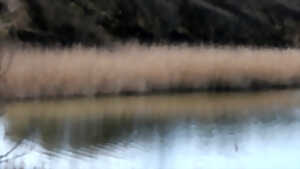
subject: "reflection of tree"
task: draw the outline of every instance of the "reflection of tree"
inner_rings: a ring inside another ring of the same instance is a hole
[[[275,123],[286,124],[291,123],[291,119],[296,120],[291,113],[284,113],[276,114],[272,111],[267,111],[259,110],[261,115],[252,117],[247,116],[237,116],[235,112],[224,112],[224,114],[211,119],[198,118],[186,116],[170,118],[163,118],[147,116],[148,117],[138,116],[138,117],[134,114],[127,114],[125,113],[118,116],[109,115],[109,113],[98,116],[89,116],[73,119],[69,117],[59,117],[45,118],[37,116],[30,116],[27,121],[29,121],[20,125],[12,121],[8,123],[8,132],[13,134],[9,138],[16,141],[29,135],[38,135],[41,146],[51,151],[57,151],[65,149],[66,144],[74,151],[82,148],[86,148],[90,151],[98,151],[88,148],[93,147],[107,148],[117,144],[126,144],[131,142],[130,139],[141,139],[147,142],[153,139],[157,133],[161,138],[168,137],[169,133],[175,132],[177,126],[184,130],[188,130],[189,126],[192,124],[196,125],[199,130],[193,131],[197,134],[208,138],[213,137],[212,132],[222,133],[233,132],[238,132],[247,130],[249,123],[251,123],[252,118],[265,124]],[[284,112],[291,110],[282,110]]]
[[[22,157],[28,153],[25,152],[17,154],[15,152],[23,143],[23,142],[27,137],[25,136],[23,137],[22,137],[17,140],[16,141],[15,145],[8,150],[8,151],[3,154],[0,154],[0,164],[2,163],[6,163],[12,160],[14,160],[18,158]],[[0,118],[2,117],[5,112],[4,108],[4,104],[0,102]]]
[[[46,149],[54,152],[65,149],[65,146],[70,147],[72,151],[76,151],[82,148],[88,148],[92,147],[107,148],[119,144],[126,145],[132,141],[129,140],[138,138],[145,140],[150,140],[154,133],[158,131],[160,135],[166,133],[165,128],[170,125],[170,121],[153,118],[146,118],[142,117],[137,119],[134,115],[124,114],[120,116],[113,116],[107,115],[95,117],[95,116],[76,119],[60,118],[50,118],[50,119],[38,117],[30,117],[25,124],[27,125],[19,125],[13,122],[8,122],[8,132],[13,134],[9,136],[12,141],[17,140],[30,135],[32,136],[37,135],[39,139],[38,143]],[[89,151],[98,151],[92,149]],[[34,138],[33,136],[28,138]]]
[[[105,116],[106,117],[87,117],[83,119],[78,119],[74,120],[70,119],[59,119],[55,118],[49,119],[31,118],[28,126],[19,126],[12,124],[8,127],[10,133],[14,133],[17,135],[13,139],[17,139],[18,137],[22,137],[27,135],[30,133],[34,133],[40,136],[42,146],[50,150],[55,150],[60,148],[60,146],[65,146],[62,144],[69,144],[73,149],[82,148],[86,146],[104,146],[107,144],[113,144],[117,142],[122,139],[126,140],[126,139],[133,131],[134,122],[132,117],[125,117],[113,118]]]

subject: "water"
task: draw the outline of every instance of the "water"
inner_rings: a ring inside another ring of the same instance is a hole
[[[0,152],[2,155],[22,139],[22,144],[9,156],[12,158],[22,153],[22,157],[0,164],[0,168],[4,166],[22,166],[26,169],[30,169],[36,167],[46,169],[179,169],[278,169],[286,168],[291,169],[300,168],[300,90],[287,90],[283,91],[247,92],[243,93],[234,92],[230,93],[201,93],[162,95],[138,96],[111,96],[96,98],[87,98],[63,100],[32,101],[8,103],[1,105],[0,112],[4,113],[0,118]]]

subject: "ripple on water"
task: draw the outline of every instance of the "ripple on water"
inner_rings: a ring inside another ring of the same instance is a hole
[[[80,168],[111,169],[142,169],[146,168],[157,169],[202,169],[217,169],[222,168],[227,169],[257,169],[298,168],[300,164],[298,158],[300,154],[300,106],[299,91],[270,91],[268,92],[246,93],[231,93],[211,94],[207,93],[170,95],[138,96],[106,97],[90,99],[82,99],[17,103],[7,105],[7,112],[0,120],[0,137],[3,142],[0,146],[7,149],[20,138],[25,138],[27,142],[34,145],[34,149],[19,161],[24,161],[28,167],[44,165],[50,169]],[[24,145],[19,151],[29,150]],[[11,133],[5,136],[5,132]]]

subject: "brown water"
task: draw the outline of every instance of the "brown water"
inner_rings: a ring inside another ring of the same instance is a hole
[[[86,98],[65,100],[32,101],[11,103],[2,105],[0,111],[4,113],[0,118],[0,153],[3,154],[16,144],[20,140],[24,140],[22,145],[12,153],[11,157],[24,153],[27,154],[11,162],[0,164],[0,168],[4,166],[21,165],[28,169],[39,167],[47,169],[166,169],[265,169],[300,168],[300,90],[286,90],[282,91],[248,92],[242,93],[203,93],[139,96],[114,96],[95,98]]]

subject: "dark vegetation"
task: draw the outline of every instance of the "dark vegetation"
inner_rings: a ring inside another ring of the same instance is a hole
[[[106,45],[118,41],[136,40],[142,43],[179,43],[184,42],[194,44],[202,43],[219,44],[230,44],[264,46],[299,46],[300,36],[300,1],[296,0],[247,0],[243,1],[237,0],[130,0],[111,0],[109,1],[101,0],[16,0],[10,2],[7,0],[0,0],[0,37],[3,39],[11,39],[19,41],[49,45],[57,44],[64,45],[71,45],[75,43],[79,43],[89,45]],[[16,8],[11,7],[17,4]]]

